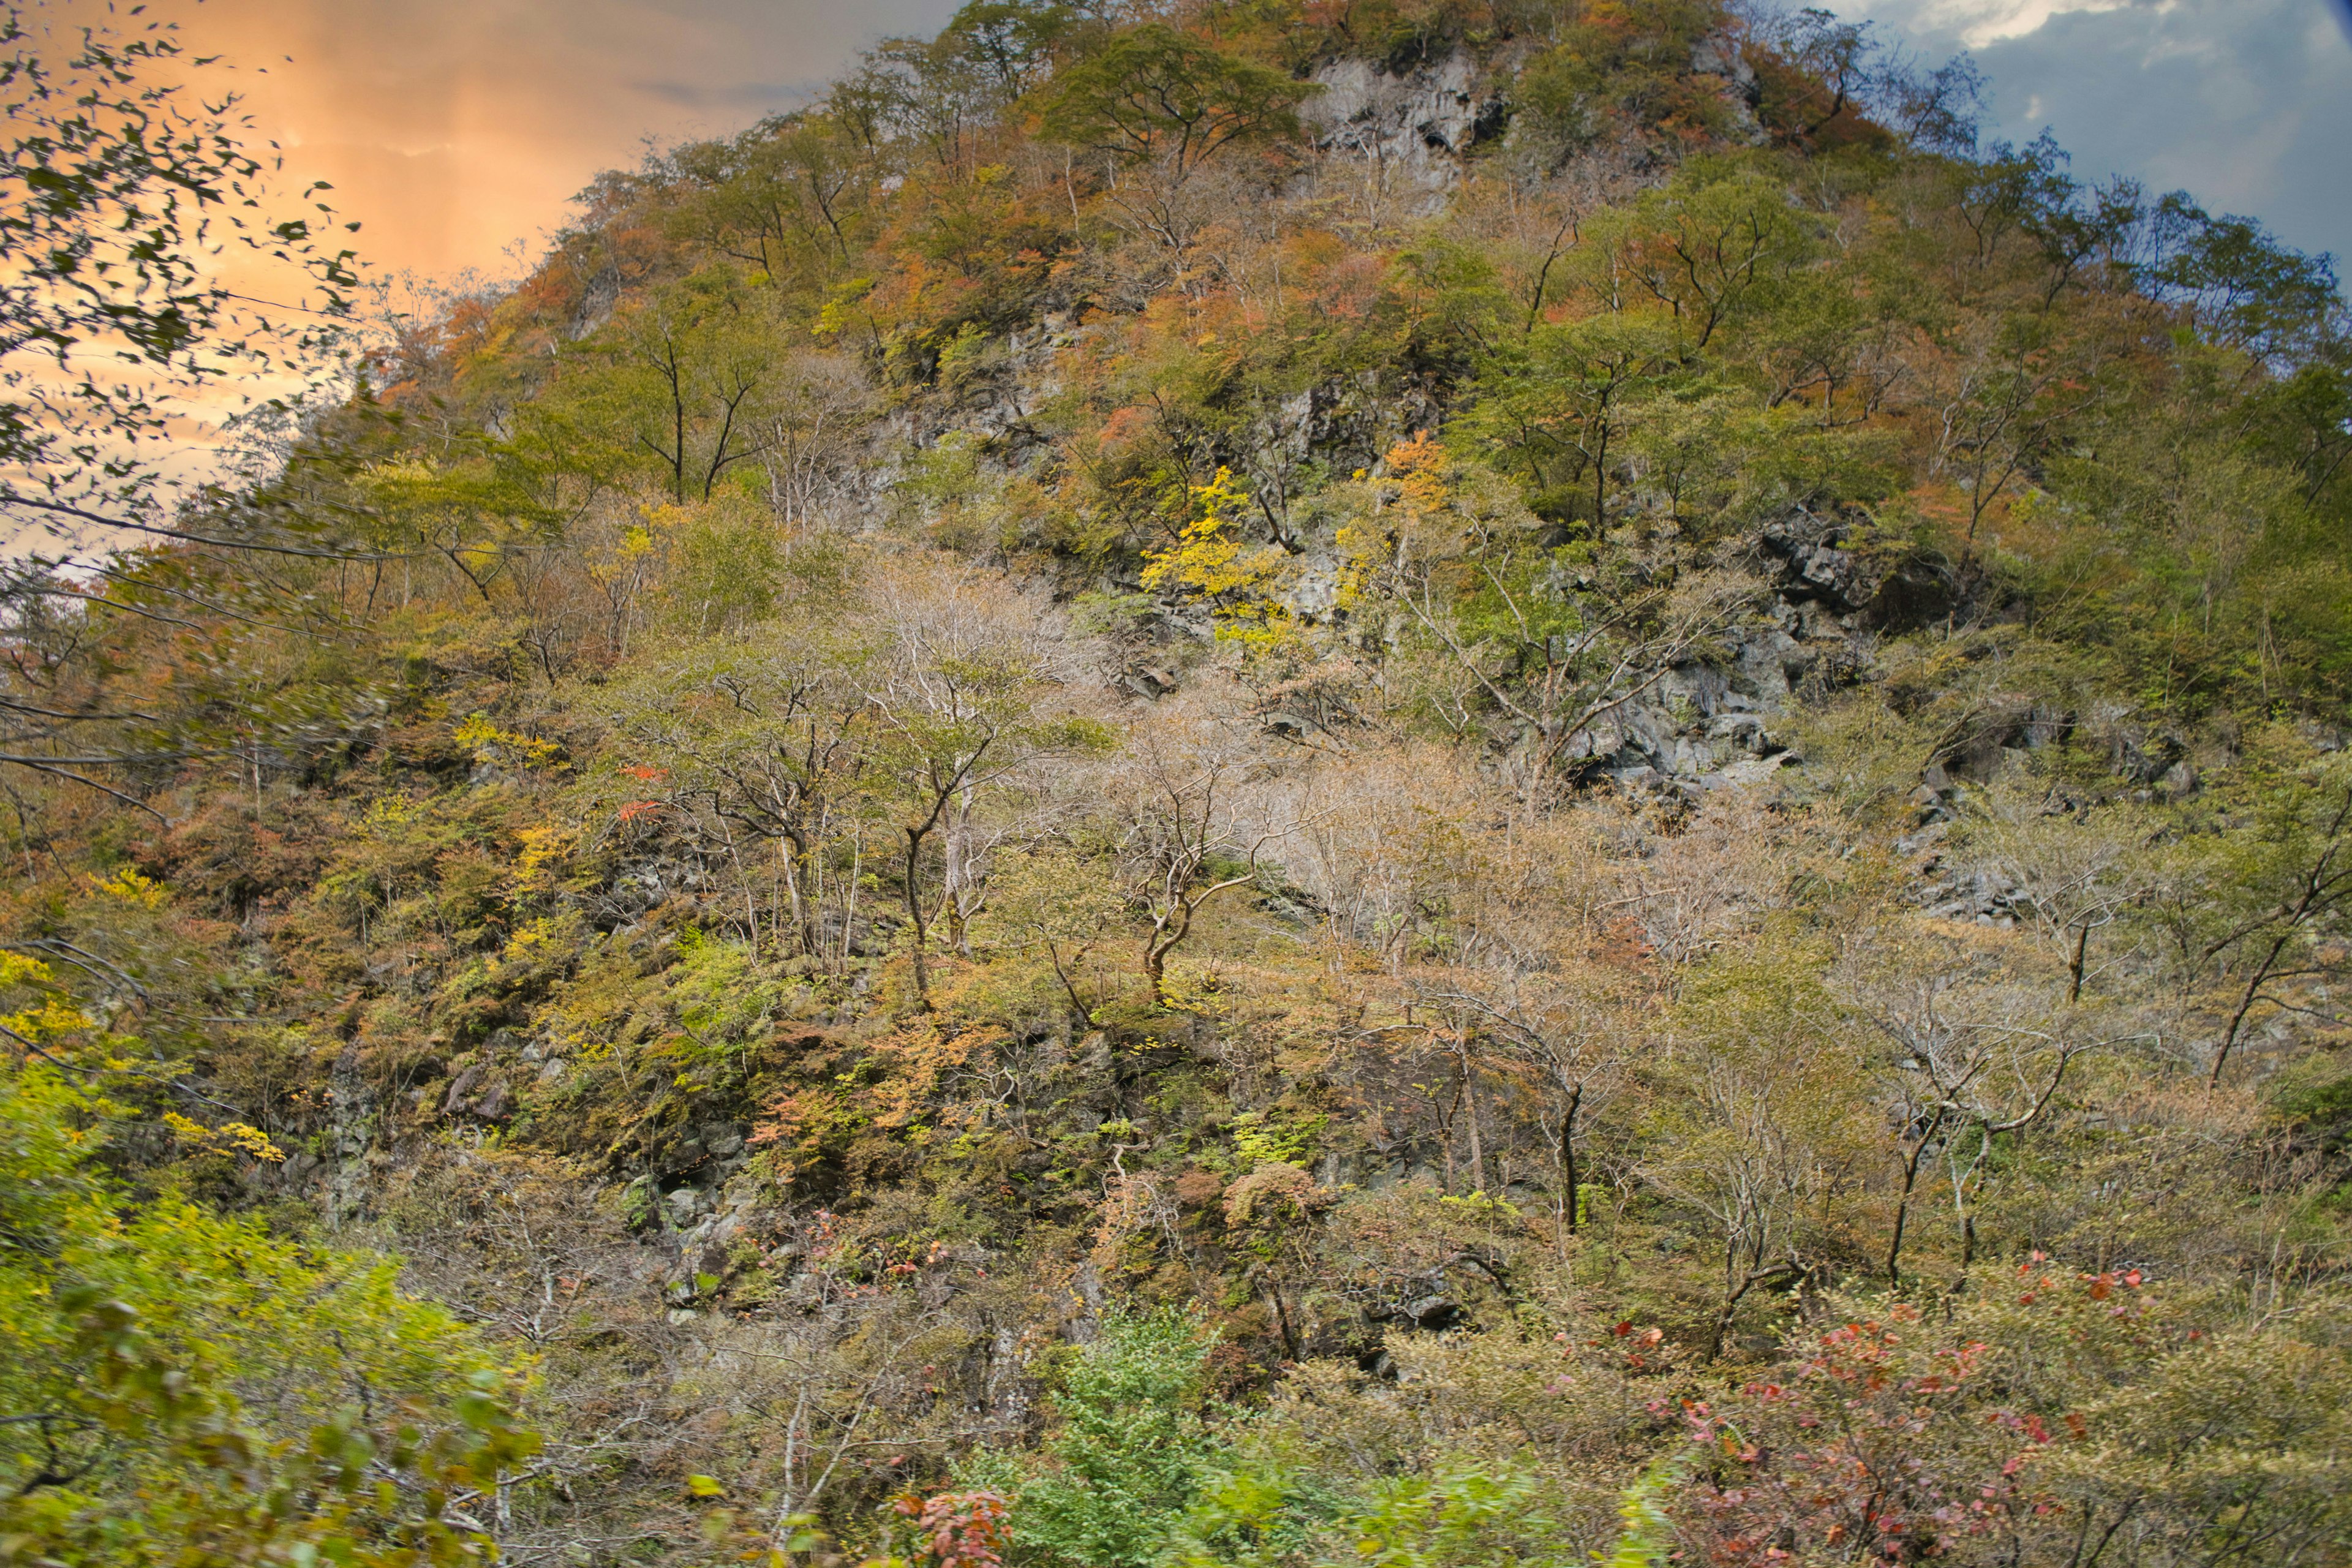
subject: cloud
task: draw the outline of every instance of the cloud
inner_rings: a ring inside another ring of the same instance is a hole
[[[2112,11],[2130,4],[2133,0],[1924,0],[1910,6],[1916,25],[1920,29],[1948,33],[1971,48],[2033,33],[2058,14]]]
[[[812,82],[763,82],[714,83],[682,81],[642,80],[627,84],[631,91],[685,110],[701,110],[722,109],[755,116],[804,106],[824,94],[825,84]]]
[[[160,0],[151,8],[178,20],[193,53],[225,54],[261,133],[286,145],[292,174],[332,182],[340,205],[363,222],[363,251],[386,270],[445,276],[470,267],[496,271],[517,241],[531,255],[565,218],[571,200],[602,169],[637,163],[648,143],[726,132],[807,100],[869,44],[888,34],[934,32],[955,11],[953,0]],[[97,14],[104,0],[64,0],[70,8]]]
[[[2345,0],[1829,0],[1842,13],[1870,17],[1930,56],[1973,47],[1991,86],[1987,134],[2022,142],[2047,127],[2073,154],[2075,173],[2085,179],[2126,174],[2158,192],[2183,187],[2208,207],[2257,217],[2300,249],[2352,252],[2352,29]]]

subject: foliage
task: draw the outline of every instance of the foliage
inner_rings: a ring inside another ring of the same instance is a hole
[[[0,1239],[11,1552],[31,1560],[761,1562],[1279,1565],[1698,1561],[2338,1562],[2351,1136],[2343,1069],[2352,357],[2331,268],[2189,197],[2076,178],[2054,142],[1978,146],[1967,62],[1929,69],[1838,18],[1677,0],[1193,0],[1156,7],[977,0],[935,37],[887,39],[803,109],[599,178],[541,267],[391,330],[349,397],[173,526],[270,530],[271,554],[178,542],[48,574],[12,602],[0,886],[0,1032],[11,1044]]]
[[[272,1238],[263,1227],[168,1197],[129,1209],[98,1163],[94,1120],[118,1112],[43,1063],[9,1070],[0,1088],[0,1127],[5,1127],[7,1348],[5,1456],[12,1488],[0,1547],[11,1562],[163,1563],[320,1554],[346,1561],[453,1563],[488,1560],[490,1545],[459,1497],[478,1496],[532,1451],[503,1401],[505,1381],[478,1344],[445,1313],[400,1296],[389,1264],[319,1255]]]
[[[1296,109],[1310,89],[1262,65],[1229,55],[1160,23],[1149,23],[1121,31],[1055,79],[1043,112],[1043,129],[1055,139],[1135,162],[1166,161],[1181,182],[1228,145],[1278,140],[1299,133]]]
[[[1060,1562],[1143,1564],[1157,1561],[1162,1541],[1195,1502],[1213,1446],[1199,1413],[1203,1366],[1214,1339],[1196,1316],[1164,1308],[1150,1313],[1106,1312],[1097,1340],[1081,1349],[1066,1368],[1055,1404],[1060,1427],[1042,1449],[1048,1467],[1023,1484],[1014,1499],[1013,1540],[1023,1547]]]
[[[1231,470],[1221,468],[1210,484],[1192,489],[1200,515],[1185,524],[1178,545],[1164,552],[1148,553],[1139,580],[1145,589],[1179,588],[1197,602],[1210,605],[1218,637],[1233,639],[1255,651],[1265,651],[1283,639],[1287,613],[1262,594],[1277,570],[1281,555],[1272,545],[1248,551],[1235,536],[1240,523],[1234,513],[1247,500],[1231,486]]]
[[[49,7],[12,4],[0,13],[0,79],[10,132],[0,187],[0,459],[8,476],[0,503],[12,522],[67,537],[89,523],[181,538],[152,450],[192,398],[222,379],[304,365],[312,337],[250,310],[203,258],[221,246],[285,263],[331,325],[352,310],[351,251],[329,250],[331,210],[300,193],[301,212],[280,217],[264,211],[263,185],[278,160],[247,148],[233,95],[214,100],[170,79],[192,60],[172,24],[132,20],[128,35],[102,26],[85,30]]]

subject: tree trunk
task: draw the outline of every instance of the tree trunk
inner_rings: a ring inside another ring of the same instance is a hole
[[[919,879],[919,848],[926,830],[910,826],[907,829],[908,851],[905,882],[906,902],[912,928],[911,953],[919,1009],[929,1011],[926,954],[927,932],[920,904]]]
[[[1920,1161],[1944,1120],[1944,1109],[1939,1106],[1904,1163],[1904,1180],[1895,1217],[1886,1267],[1890,1289],[1899,1289],[1899,1257],[1904,1243],[1908,1206],[1914,1189]]]
[[[1565,1225],[1569,1235],[1578,1234],[1580,1226],[1580,1184],[1574,1134],[1575,1122],[1580,1112],[1583,1086],[1580,1083],[1570,1090],[1563,1115],[1559,1140],[1563,1181],[1566,1190]]]
[[[1165,1007],[1167,1004],[1164,984],[1165,950],[1154,942],[1146,941],[1143,968],[1155,1005]]]
[[[1471,1174],[1475,1191],[1482,1194],[1486,1193],[1487,1184],[1478,1105],[1472,1076],[1466,1037],[1460,1063],[1463,1106],[1467,1114]]]
[[[1751,1270],[1737,1287],[1728,1291],[1712,1328],[1706,1357],[1709,1363],[1718,1358],[1733,1321],[1737,1307],[1753,1287],[1769,1280],[1802,1275],[1803,1271],[1791,1263],[1783,1263]]]

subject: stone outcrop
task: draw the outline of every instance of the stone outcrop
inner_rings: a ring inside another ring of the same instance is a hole
[[[1460,174],[1460,157],[1477,142],[1501,132],[1507,114],[1503,100],[1483,85],[1468,55],[1458,52],[1396,74],[1371,61],[1351,58],[1323,66],[1312,78],[1321,90],[1309,100],[1304,112],[1324,153],[1363,160],[1416,211],[1434,211]]]

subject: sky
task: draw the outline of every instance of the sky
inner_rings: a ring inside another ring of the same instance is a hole
[[[240,90],[258,132],[286,147],[289,172],[335,185],[334,202],[362,224],[362,250],[385,270],[440,277],[470,268],[492,276],[515,274],[513,245],[535,260],[577,193],[601,170],[638,163],[649,138],[664,142],[735,130],[806,100],[867,45],[891,35],[935,32],[957,9],[953,0],[156,0],[149,14],[176,20],[191,53],[226,57],[206,85]],[[74,12],[94,11],[100,0],[64,0]]]
[[[570,200],[600,169],[636,163],[647,142],[729,131],[805,100],[867,44],[890,34],[931,33],[951,15],[957,0],[160,0],[153,11],[180,18],[194,52],[224,54],[262,130],[285,143],[293,171],[331,182],[347,214],[363,221],[362,249],[388,272],[513,274],[562,221]],[[2352,0],[1829,0],[1936,60],[1969,47],[1991,81],[1990,134],[2021,142],[2050,127],[2086,179],[2127,173],[2158,192],[2184,186],[2211,209],[2256,216],[2293,245],[2352,259]]]
[[[2022,143],[2048,127],[2070,153],[2077,177],[2098,179],[2120,173],[2140,180],[2153,194],[2185,188],[2209,209],[2258,217],[2280,237],[2305,251],[2328,251],[2352,268],[2352,0],[1829,0],[1840,15],[1865,19],[1935,60],[1969,48],[1990,83],[1987,135]]]

